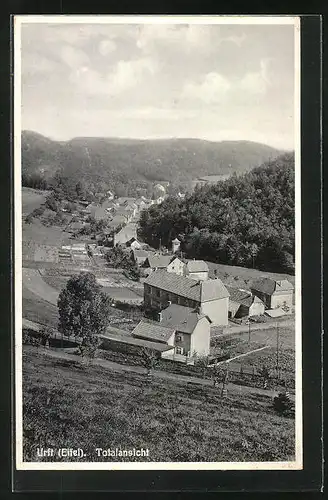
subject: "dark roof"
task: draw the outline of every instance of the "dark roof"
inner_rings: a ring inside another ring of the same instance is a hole
[[[203,314],[197,312],[195,309],[174,304],[172,304],[165,309],[161,311],[162,319],[160,323],[162,326],[169,327],[174,327],[178,331],[185,333],[192,333],[200,320],[205,317],[211,322],[209,318]]]
[[[148,256],[148,259],[149,265],[152,269],[155,268],[166,268],[172,260],[172,256],[168,255],[155,255],[157,254]]]
[[[228,289],[230,296],[230,301],[249,307],[253,304],[254,301],[258,302],[262,302],[260,299],[253,295],[250,291],[238,289],[230,286],[226,285],[227,290]]]
[[[292,291],[294,288],[292,284],[287,280],[272,280],[274,279],[264,277],[260,279],[253,282],[251,288],[252,289],[267,294],[271,295],[275,292],[282,291]]]
[[[190,272],[204,272],[209,271],[208,265],[202,260],[192,260],[187,262],[187,270]]]
[[[134,337],[128,334],[123,334],[107,332],[103,335],[98,336],[103,339],[107,339],[125,344],[137,346],[152,349],[156,351],[163,352],[174,348],[172,346],[159,342],[149,341],[142,339]]]
[[[172,327],[166,327],[162,326],[160,322],[141,320],[132,332],[132,336],[136,337],[153,340],[166,343],[175,331],[176,329]]]
[[[201,281],[196,281],[190,278],[178,275],[162,270],[157,270],[150,275],[145,281],[145,284],[147,284],[177,295],[191,299],[199,302],[203,302],[221,298],[229,297],[229,293],[228,291],[220,279]]]
[[[149,254],[148,253],[146,250],[140,249],[133,249],[132,251],[135,258],[139,257],[140,258],[147,258]]]

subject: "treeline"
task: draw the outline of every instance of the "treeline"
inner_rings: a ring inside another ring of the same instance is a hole
[[[166,199],[161,205],[153,206],[142,214],[139,225],[139,235],[148,243],[156,246],[160,243],[168,246],[173,238],[178,237],[182,242],[182,249],[189,258],[198,258],[227,264],[258,268],[270,271],[293,273],[294,269],[295,232],[294,227],[294,156],[289,152],[241,176],[232,175],[228,180],[219,182],[215,185],[199,187],[194,193],[181,201],[172,197]]]

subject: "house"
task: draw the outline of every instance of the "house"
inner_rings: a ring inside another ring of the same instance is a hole
[[[210,346],[210,321],[208,317],[191,308],[175,305],[171,305],[159,314],[159,321],[152,321],[145,319],[141,320],[132,332],[132,336],[136,338],[164,344],[172,347],[172,350],[164,350],[161,357],[178,361],[183,361],[196,355],[208,355]]]
[[[175,304],[172,304],[159,313],[159,321],[162,326],[175,328],[175,340],[174,344],[176,354],[184,355],[189,357],[194,355],[205,356],[209,354],[210,350],[210,329],[211,321],[208,316],[201,313],[196,309],[186,307]]]
[[[133,237],[132,236],[131,240],[127,241],[126,243],[127,247],[130,247],[132,249],[140,249],[142,248],[142,244],[139,242],[137,238]]]
[[[118,228],[126,225],[126,217],[122,216],[115,215],[107,224],[108,228],[109,228],[110,232],[114,231]]]
[[[162,270],[156,270],[149,275],[144,283],[144,303],[146,308],[155,308],[161,310],[168,306],[169,302],[187,307],[198,308],[200,313],[208,316],[214,325],[228,325],[228,317],[229,293],[220,279],[201,281],[196,281],[185,276],[181,276]]]
[[[130,213],[123,208],[121,207],[119,207],[114,210],[114,216],[123,217],[125,218],[125,221],[126,223],[129,222],[132,217],[131,218],[131,213]]]
[[[114,199],[114,195],[109,189],[106,193],[107,198],[108,200],[112,200]]]
[[[159,196],[155,201],[155,203],[159,205],[159,204],[163,203],[163,202],[165,198],[164,196]]]
[[[181,259],[177,257],[173,257],[173,258],[168,265],[166,269],[168,273],[174,273],[178,275],[183,276],[184,275],[185,263]]]
[[[172,256],[168,255],[156,254],[149,254],[144,264],[143,263],[143,267],[151,272],[155,271],[159,269],[164,269],[166,270],[171,261],[172,257]]]
[[[92,217],[97,221],[105,219],[108,219],[108,213],[106,209],[101,206],[97,205],[94,205],[90,210],[89,212]]]
[[[269,278],[263,277],[253,282],[251,289],[252,294],[256,296],[261,299],[264,303],[267,309],[274,309],[279,307],[283,307],[292,308],[293,302],[293,294],[294,288],[292,284],[286,279],[282,280],[276,280]]]
[[[133,238],[137,239],[136,228],[136,226],[131,224],[123,227],[118,233],[114,234],[114,236],[113,243],[115,247],[118,243],[123,245],[125,244]]]
[[[188,277],[192,279],[199,280],[203,280],[203,281],[208,279],[209,269],[207,264],[202,260],[190,260],[192,261],[188,261],[185,267],[185,275]]]
[[[229,302],[229,318],[238,318],[249,317],[259,315],[263,315],[265,310],[265,306],[261,299],[254,295],[249,291],[244,290],[235,288],[234,287],[226,286],[227,290],[228,290],[230,295]]]
[[[148,258],[149,253],[146,251],[142,249],[133,249],[131,253],[132,257],[134,261],[138,266],[142,266],[147,258]]]

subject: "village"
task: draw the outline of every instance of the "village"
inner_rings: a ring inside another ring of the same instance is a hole
[[[264,364],[270,364],[272,380],[286,386],[287,378],[291,390],[294,386],[293,361],[289,362],[284,376],[279,377],[284,371],[277,361],[280,351],[293,349],[292,329],[294,324],[294,286],[285,276],[274,276],[254,270],[247,270],[247,277],[236,275],[236,268],[184,257],[178,237],[172,240],[170,248],[152,248],[138,238],[138,221],[142,210],[163,202],[167,195],[164,186],[156,185],[158,197],[154,199],[114,196],[110,190],[105,193],[101,203],[78,202],[72,214],[67,214],[64,202],[60,207],[66,218],[64,228],[51,226],[46,233],[57,231],[58,238],[51,245],[48,236],[45,242],[28,239],[23,240],[23,288],[26,296],[37,297],[56,309],[59,292],[71,276],[83,272],[92,272],[105,293],[110,297],[113,313],[108,327],[101,339],[101,347],[109,356],[129,364],[129,354],[140,355],[144,349],[150,350],[169,367],[187,365],[193,368],[204,362],[208,368],[222,364],[238,374],[238,380],[247,373],[253,376],[253,383],[262,384],[260,372]],[[28,314],[23,313],[23,329],[27,332],[39,332],[45,325],[33,307]],[[54,321],[54,338],[61,338]],[[66,349],[72,346],[73,339],[66,339]],[[28,233],[30,225],[24,223],[24,232]]]

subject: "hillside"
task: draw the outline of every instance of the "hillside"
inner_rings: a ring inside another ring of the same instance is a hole
[[[293,273],[294,267],[294,158],[292,153],[288,153],[264,164],[241,176],[233,176],[226,180],[213,185],[200,187],[182,201],[169,197],[162,204],[151,207],[148,211],[143,212],[140,221],[139,235],[149,244],[156,245],[160,239],[163,245],[170,245],[171,240],[177,236],[182,243],[182,248],[188,257],[197,258],[226,264],[263,269],[268,271]]]
[[[195,139],[128,140],[124,139],[100,138],[76,138],[66,142],[57,142],[31,131],[22,131],[22,161],[23,183],[29,186],[28,180],[32,177],[40,177],[48,182],[58,170],[63,175],[69,177],[77,182],[81,180],[96,183],[119,183],[168,181],[174,183],[187,183],[193,179],[206,175],[238,173],[246,172],[279,154],[278,150],[262,144],[245,141],[234,141],[212,142]]]

